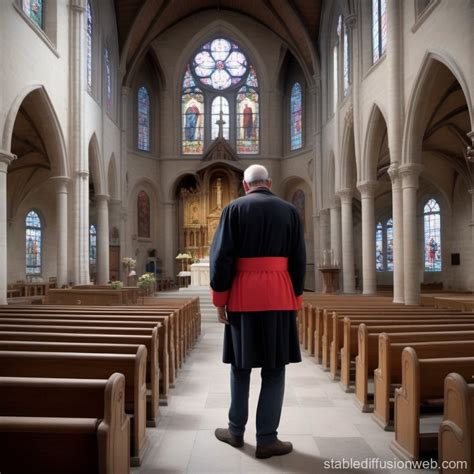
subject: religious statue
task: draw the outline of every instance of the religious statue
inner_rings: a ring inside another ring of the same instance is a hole
[[[248,103],[245,103],[245,106],[243,110],[243,121],[244,137],[247,141],[252,139],[253,129],[253,111],[251,107],[250,107]]]
[[[218,209],[222,209],[222,182],[221,178],[217,178],[216,187],[216,197],[217,207]]]
[[[185,136],[186,140],[195,140],[196,131],[198,120],[200,113],[198,108],[195,104],[191,104],[186,110],[185,114],[186,118],[185,125]]]
[[[192,212],[191,221],[192,224],[197,224],[199,223],[198,208],[195,204],[192,208]]]

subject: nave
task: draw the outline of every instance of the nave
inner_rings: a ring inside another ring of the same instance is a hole
[[[356,461],[377,458],[381,461],[397,460],[389,447],[394,433],[384,431],[376,425],[370,414],[360,412],[355,405],[353,394],[346,394],[316,363],[315,358],[302,351],[303,363],[287,365],[285,397],[279,432],[279,438],[293,442],[294,450],[290,455],[262,460],[255,459],[255,411],[260,383],[258,369],[253,370],[250,393],[249,420],[243,449],[236,449],[217,441],[214,436],[214,428],[226,426],[229,401],[229,367],[221,362],[223,325],[210,321],[203,312],[202,334],[186,363],[181,370],[167,407],[161,407],[161,418],[157,428],[147,428],[150,439],[150,448],[141,467],[131,469],[132,474],[193,473],[295,473],[350,472],[367,473],[398,472],[408,473],[425,471],[364,469],[360,470],[341,469],[337,470],[325,469],[324,462],[351,458]]]

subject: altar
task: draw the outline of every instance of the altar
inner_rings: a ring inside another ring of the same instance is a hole
[[[209,288],[210,284],[210,272],[209,259],[205,258],[198,263],[194,263],[190,266],[191,276],[191,282],[190,287],[204,287]]]

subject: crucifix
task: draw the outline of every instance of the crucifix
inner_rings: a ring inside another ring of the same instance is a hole
[[[220,138],[223,137],[223,128],[225,123],[226,123],[223,119],[223,113],[221,109],[220,114],[220,118],[215,123],[218,125],[219,129],[219,133],[218,135]]]

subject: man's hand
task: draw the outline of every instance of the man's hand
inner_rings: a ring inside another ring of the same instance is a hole
[[[221,323],[225,324],[229,324],[229,320],[228,320],[225,307],[217,307],[217,313],[218,321]]]

